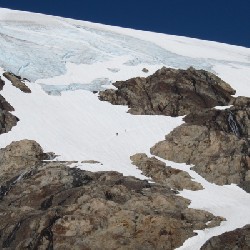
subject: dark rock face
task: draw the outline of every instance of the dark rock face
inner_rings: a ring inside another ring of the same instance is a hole
[[[203,70],[196,70],[192,67],[186,70],[178,70],[164,67],[147,78],[133,78],[129,80],[114,83],[114,86],[118,88],[117,90],[107,90],[100,92],[99,96],[100,100],[109,102],[116,105],[126,105],[130,108],[129,112],[138,115],[144,114],[149,115],[157,115],[180,116],[188,114],[194,110],[202,110],[219,105],[228,105],[233,99],[232,95],[236,92],[225,82],[215,75]]]
[[[1,78],[0,76],[0,92],[2,90],[4,85],[5,85],[5,83]]]
[[[225,110],[206,110],[202,112],[196,112],[188,115],[183,119],[186,123],[176,128],[166,137],[165,141],[160,142],[151,148],[151,153],[160,157],[177,162],[183,162],[196,165],[193,169],[209,181],[220,185],[234,183],[244,186],[250,181],[250,153],[249,149],[250,121],[250,107],[249,105],[250,99],[239,97],[234,102],[234,106]]]
[[[10,131],[14,125],[15,127],[18,121],[18,118],[11,114],[10,111],[14,111],[14,109],[5,99],[1,94],[0,97],[0,134],[6,133]],[[5,83],[0,77],[0,91],[2,90],[5,84]]]
[[[5,99],[1,94],[0,97],[0,109],[3,111],[14,111],[14,109]]]
[[[15,127],[16,125],[19,120],[19,119],[10,113],[2,110],[0,110],[0,134],[6,133],[10,131],[14,125]]]
[[[25,93],[31,93],[31,91],[27,85],[23,82],[24,79],[20,78],[22,77],[17,76],[12,73],[8,72],[6,72],[2,75],[6,78],[11,81],[12,85],[19,89]]]
[[[136,154],[130,157],[134,165],[135,165],[142,171],[145,176],[152,178],[152,180],[163,185],[165,185],[175,190],[180,190],[187,189],[195,191],[195,190],[199,190],[203,189],[202,185],[198,183],[193,181],[188,173],[168,166],[166,166],[166,164],[154,157],[149,158],[146,154]]]
[[[185,240],[194,235],[193,230],[219,225],[222,218],[214,216],[207,212],[188,208],[189,201],[175,194],[171,189],[163,185],[153,184],[131,177],[125,177],[116,172],[99,172],[95,173],[67,167],[67,163],[53,162],[42,162],[44,154],[41,148],[36,142],[25,140],[19,142],[15,142],[0,151],[0,159],[4,159],[0,163],[0,248],[17,249],[173,249],[182,245]],[[209,220],[210,224],[206,225]]]
[[[233,231],[224,233],[224,234],[214,237],[213,237],[204,244],[201,248],[201,250],[222,250],[220,249],[227,250],[233,250],[231,249],[238,250],[249,250],[250,248],[250,225],[248,225],[241,229],[237,229]]]

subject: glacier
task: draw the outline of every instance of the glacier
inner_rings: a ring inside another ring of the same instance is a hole
[[[109,61],[115,58],[121,58],[125,59],[120,63],[120,74],[115,78],[110,77],[109,81],[122,80],[127,80],[119,76],[123,73],[128,76],[129,69],[138,66],[143,66],[148,67],[154,65],[158,67],[165,65],[176,68],[181,68],[186,69],[191,65],[198,69],[203,69],[217,73],[214,69],[214,65],[224,65],[236,67],[250,67],[250,52],[244,54],[246,50],[237,48],[234,55],[228,56],[227,48],[220,45],[207,42],[208,47],[213,51],[208,57],[204,57],[201,52],[199,46],[190,48],[194,40],[185,38],[176,40],[177,37],[160,34],[158,39],[152,32],[137,31],[137,36],[131,30],[80,21],[58,17],[47,16],[39,14],[33,14],[25,12],[11,11],[7,9],[0,9],[0,66],[9,71],[33,81],[41,79],[48,79],[67,74],[67,64],[74,64],[82,68]],[[85,84],[84,73],[80,79],[72,80],[67,84]],[[179,47],[188,50],[193,50],[195,55],[189,56],[179,52]],[[104,75],[100,75],[96,72],[97,78],[107,78],[108,74]],[[90,84],[96,79],[92,79],[86,84]],[[63,87],[58,87],[59,93]],[[216,57],[213,56],[214,52],[218,54]],[[53,82],[49,84],[52,89]],[[138,75],[142,67],[136,73]],[[173,45],[169,46],[170,41]]]
[[[211,63],[198,59],[194,59],[179,55],[164,49],[153,43],[127,35],[123,35],[116,32],[105,29],[91,28],[87,25],[77,24],[70,20],[63,20],[55,17],[55,21],[49,26],[40,22],[38,23],[34,21],[30,22],[25,21],[1,20],[0,32],[1,54],[1,65],[16,74],[27,78],[33,81],[43,78],[49,78],[66,73],[66,63],[85,64],[91,64],[106,61],[118,56],[130,55],[132,57],[124,63],[124,65],[133,66],[144,63],[149,64],[164,64],[179,68],[186,68],[191,64],[197,67],[211,69]],[[13,51],[11,57],[9,51]]]

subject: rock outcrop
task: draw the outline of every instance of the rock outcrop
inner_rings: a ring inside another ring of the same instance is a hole
[[[233,231],[224,233],[221,235],[213,237],[204,244],[201,248],[201,250],[222,250],[220,249],[229,250],[249,250],[250,248],[250,225],[248,225],[240,229],[237,229]]]
[[[203,70],[196,70],[192,67],[186,70],[178,70],[164,67],[147,78],[135,78],[125,81],[119,81],[113,84],[118,89],[116,90],[110,89],[100,92],[99,95],[100,100],[109,102],[116,105],[126,105],[130,108],[129,112],[136,115],[157,115],[180,116],[186,115],[195,110],[202,110],[220,105],[228,105],[233,99],[232,95],[236,92],[225,82],[215,75]]]
[[[0,249],[9,249],[174,249],[182,245],[185,240],[195,234],[193,230],[202,229],[219,225],[222,218],[214,216],[207,212],[188,208],[189,201],[179,196],[175,192],[163,185],[150,183],[131,177],[125,177],[116,172],[100,172],[94,173],[74,168],[69,168],[66,164],[59,162],[43,162],[42,159],[46,157],[37,142],[25,140],[18,142],[14,142],[4,149],[0,150],[0,198]]]
[[[0,76],[0,92],[2,90],[4,85],[5,85],[5,83],[1,78]]]
[[[19,119],[9,112],[14,111],[14,109],[5,99],[1,94],[0,96],[0,135],[8,132],[12,129],[13,126],[16,126],[17,122],[19,121]],[[0,91],[2,90],[5,84],[5,83],[0,77]]]
[[[6,78],[12,83],[12,85],[19,89],[25,93],[31,93],[31,90],[30,89],[24,82],[25,79],[23,79],[19,76],[16,76],[15,74],[8,72],[6,72],[2,75]]]
[[[209,181],[221,185],[233,183],[239,184],[243,186],[249,186],[250,180],[250,152],[249,147],[250,143],[248,138],[250,137],[250,98],[239,97],[234,101],[233,106],[225,110],[215,110],[213,109],[189,114],[183,119],[186,123],[176,128],[168,135],[164,141],[158,143],[151,149],[151,153],[166,159],[177,162],[184,162],[188,164],[194,164],[193,169]]]
[[[163,162],[154,157],[149,158],[146,154],[136,154],[132,156],[131,157],[132,163],[138,167],[143,173],[146,176],[152,178],[152,180],[156,182],[171,188],[171,189],[178,190],[188,189],[194,191],[203,189],[202,185],[199,183],[193,181],[188,173],[184,171],[173,168],[168,166]]]
[[[187,115],[184,119],[186,123],[176,128],[167,136],[165,141],[158,143],[151,149],[151,153],[162,158],[180,163],[194,164],[193,169],[209,181],[221,185],[233,183],[238,184],[246,190],[250,190],[250,152],[249,148],[250,128],[250,99],[245,97],[231,97],[235,92],[229,85],[213,74],[202,70],[195,70],[193,67],[186,70],[178,70],[163,67],[152,75],[146,78],[135,78],[122,82],[118,82],[114,83],[118,90],[111,89],[100,92],[99,98],[114,104],[128,105],[131,114],[166,115],[174,116]],[[212,108],[218,105],[232,105],[232,107],[225,110],[217,110]],[[149,172],[149,168],[145,169],[146,164],[139,164],[146,175],[151,176],[156,173]],[[167,174],[160,171],[164,176]]]
[[[20,175],[26,170],[27,166],[34,166],[39,163],[45,158],[45,154],[44,154],[42,149],[39,144],[38,145],[35,141],[27,140],[21,140],[23,141],[13,142],[9,145],[3,150],[2,148],[0,151],[0,165],[1,169],[0,180],[3,181],[6,179],[8,179],[14,175]]]

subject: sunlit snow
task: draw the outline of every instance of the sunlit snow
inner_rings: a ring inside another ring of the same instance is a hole
[[[127,113],[127,107],[121,106],[114,106],[109,103],[99,101],[98,96],[89,91],[63,92],[61,96],[54,96],[48,95],[43,91],[39,85],[35,85],[31,83],[27,83],[31,89],[32,94],[25,94],[18,89],[12,86],[8,80],[4,79],[7,82],[1,94],[16,108],[14,113],[20,120],[17,126],[13,127],[12,131],[6,134],[1,134],[0,147],[4,147],[14,140],[29,139],[35,140],[41,144],[45,151],[52,151],[59,155],[58,160],[76,160],[80,161],[89,160],[97,160],[103,164],[102,166],[91,164],[92,170],[99,166],[99,170],[115,170],[128,175],[133,175],[137,177],[144,178],[136,168],[130,163],[130,156],[138,152],[149,152],[150,147],[160,140],[175,127],[182,123],[182,118],[169,118],[162,116],[135,116]]]

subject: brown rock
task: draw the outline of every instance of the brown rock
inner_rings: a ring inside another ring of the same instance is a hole
[[[19,175],[22,173],[26,172],[29,168],[35,165],[40,163],[43,158],[43,151],[40,145],[34,141],[26,140],[21,140],[23,141],[13,142],[9,145],[3,150],[1,150],[1,154],[0,163],[2,175],[0,175],[0,181],[5,179],[6,178],[10,178],[10,176]]]
[[[180,116],[188,114],[194,110],[202,110],[219,105],[227,105],[234,100],[232,96],[236,92],[229,85],[213,74],[203,70],[196,70],[192,67],[186,70],[178,70],[164,67],[147,78],[133,78],[129,80],[114,83],[114,86],[118,88],[118,90],[106,90],[99,93],[100,100],[109,102],[116,105],[126,105],[130,108],[129,112],[133,114],[159,115]]]
[[[2,75],[6,78],[10,81],[11,81],[12,85],[19,89],[25,93],[31,93],[31,91],[28,86],[24,83],[24,81],[21,77],[17,76],[12,73],[8,72],[6,72]]]
[[[149,158],[146,154],[136,154],[130,157],[130,160],[131,158],[133,164],[137,166],[143,173],[146,176],[152,178],[153,181],[166,185],[172,189],[179,190],[187,189],[192,190],[199,190],[203,189],[202,185],[193,181],[188,173],[168,166],[164,163],[154,157]]]
[[[201,112],[197,112],[187,115],[184,119],[186,123],[176,128],[166,137],[165,141],[159,142],[151,149],[151,153],[160,157],[177,162],[183,162],[196,165],[192,168],[209,181],[221,185],[233,183],[241,184],[248,180],[248,172],[250,169],[249,152],[250,120],[250,108],[242,103],[250,102],[248,98],[237,99],[234,103],[238,105],[226,110],[208,110]]]
[[[19,119],[10,113],[12,111],[14,111],[14,109],[5,99],[1,94],[0,97],[0,135],[8,132],[12,129],[13,126],[16,126]],[[2,90],[5,84],[5,82],[0,78],[0,91]]]
[[[4,97],[0,95],[0,134],[6,133],[10,131],[14,125],[15,127],[18,121],[19,121],[18,118],[11,114],[10,111],[14,111],[14,108],[6,101]]]
[[[207,221],[217,221],[222,219],[207,212],[188,208],[189,201],[175,194],[171,189],[163,185],[153,184],[131,177],[125,177],[116,172],[101,172],[93,173],[75,168],[69,168],[65,164],[56,162],[44,162],[40,160],[43,154],[40,146],[32,141],[25,141],[17,142],[0,151],[0,156],[4,156],[4,161],[0,162],[0,179],[0,229],[1,233],[0,242],[0,248],[17,249],[143,249],[173,249],[182,245],[185,240],[194,235],[193,230],[206,228]],[[14,166],[9,168],[5,166]]]
[[[5,111],[14,111],[14,108],[6,101],[4,97],[0,95],[0,110]]]

